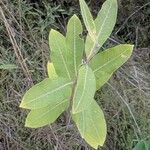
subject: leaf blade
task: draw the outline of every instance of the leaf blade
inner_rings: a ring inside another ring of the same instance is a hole
[[[85,1],[86,0],[79,0],[80,6],[82,17],[84,21],[84,23],[88,31],[89,35],[90,35],[92,40],[96,39],[95,38],[96,29],[94,21],[91,13]]]
[[[74,94],[73,99],[72,113],[74,114],[84,110],[91,103],[95,93],[96,89],[95,87],[96,87],[95,77],[92,70],[87,66],[89,65],[83,65],[79,70],[78,78],[77,81],[77,85],[76,85]]]
[[[74,16],[72,16],[68,23],[67,27],[66,42],[68,50],[69,56],[68,55],[69,62],[72,62],[70,63],[71,73],[72,77],[74,77],[74,74],[77,75],[77,72],[78,68],[82,61],[84,47],[84,43],[83,39],[81,39],[79,35],[83,33],[82,25],[79,19],[75,14]]]
[[[56,73],[59,75],[57,76],[66,77],[64,78],[69,77],[67,78],[71,80],[71,77],[68,65],[69,65],[70,62],[67,61],[67,51],[65,37],[57,31],[52,29],[50,32],[49,37],[49,43],[51,50],[51,59],[53,63],[56,70]]]
[[[102,8],[98,14],[98,15],[95,21],[97,32],[98,37],[99,39],[99,43],[101,47],[103,44],[110,35],[115,25],[117,17],[117,11],[118,9],[117,0],[108,0],[103,4]]]
[[[117,17],[117,11],[118,9],[117,0],[106,0],[98,14],[97,17],[94,22],[95,22],[96,29],[96,33],[97,39],[94,41],[91,40],[92,46],[89,45],[89,37],[87,40],[86,45],[86,54],[88,58],[89,58],[98,52],[98,51],[103,45],[108,38],[111,34],[115,25]]]
[[[20,105],[20,107],[28,109],[37,109],[41,108],[46,107],[51,104],[52,105],[56,105],[61,101],[65,99],[69,99],[71,91],[71,87],[69,86],[73,83],[63,78],[58,78],[54,80],[48,78],[35,85],[30,89],[27,91],[23,97],[22,101]]]
[[[83,139],[85,139],[86,142],[94,148],[97,149],[100,144],[101,147],[104,143],[106,138],[107,130],[105,118],[103,113],[101,109],[98,105],[94,99],[92,99],[93,101],[89,107],[83,111],[79,113],[75,114],[72,115],[72,117],[77,126],[78,129]]]
[[[43,127],[44,126],[52,123],[59,117],[61,113],[66,110],[69,104],[68,100],[63,100],[63,101],[59,103],[56,105],[50,105],[46,107],[40,109],[32,110],[31,110],[26,119],[25,127],[26,125],[26,127],[35,128]]]
[[[106,83],[113,73],[115,71],[128,60],[132,53],[133,49],[133,45],[126,44],[122,44],[108,49],[96,55],[90,62],[90,66],[92,69],[96,77],[97,87],[98,88],[99,88],[104,84]]]

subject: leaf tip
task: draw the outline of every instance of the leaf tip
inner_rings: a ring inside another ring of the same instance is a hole
[[[19,106],[21,108],[25,108],[24,103],[23,101],[22,101]]]
[[[24,100],[24,98],[23,98],[19,106],[21,108],[28,109],[28,107]]]
[[[26,121],[24,126],[28,128],[30,128],[30,126]]]
[[[92,147],[97,150],[99,145],[95,146]]]
[[[23,125],[27,128],[32,128],[32,129],[37,127],[32,126],[26,119],[25,125]]]
[[[48,61],[47,66],[47,71],[49,79],[53,80],[57,78],[58,77],[54,66],[53,63],[52,63]]]
[[[133,46],[135,45],[131,44],[132,49],[135,47]]]
[[[27,128],[36,128],[33,123],[31,116],[31,111],[30,111],[25,121],[25,125],[23,125]]]
[[[75,14],[71,17],[75,18],[78,18],[76,14]]]
[[[50,35],[55,32],[57,31],[53,29],[51,29],[49,35]]]
[[[132,44],[127,44],[125,45],[129,48],[127,49],[130,50],[132,52],[134,48],[134,45]]]

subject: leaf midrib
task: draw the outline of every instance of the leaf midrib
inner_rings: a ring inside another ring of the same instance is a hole
[[[74,29],[73,27],[74,40],[74,63],[75,73],[77,76],[77,72],[76,63],[77,65],[76,58],[76,35],[75,37],[76,33],[75,20],[74,21],[74,27],[73,25]]]

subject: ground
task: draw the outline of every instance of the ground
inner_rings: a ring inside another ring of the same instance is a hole
[[[66,30],[66,25],[69,18],[75,13],[81,18],[78,1],[76,0],[10,0],[0,0],[0,64],[14,64],[15,69],[0,69],[0,150],[47,150],[45,149],[51,150],[55,149],[62,150],[92,150],[80,136],[72,122],[67,127],[65,123],[65,114],[60,117],[52,126],[48,126],[40,129],[30,129],[24,127],[25,118],[28,111],[19,108],[20,101],[26,90],[30,88],[32,85],[37,83],[47,76],[46,68],[46,64],[50,57],[50,53],[48,43],[48,35],[51,28],[57,29],[64,34]],[[117,71],[106,85],[96,93],[95,98],[104,111],[107,122],[108,130],[107,140],[103,148],[98,148],[104,150],[131,150],[139,139],[150,139],[150,107],[150,43],[149,45],[150,37],[150,4],[149,0],[118,0],[119,7],[117,23],[111,36],[104,46],[105,47],[109,47],[114,45],[117,43],[130,43],[135,45],[134,52],[130,60]],[[95,17],[104,0],[89,0],[88,4],[93,14]]]

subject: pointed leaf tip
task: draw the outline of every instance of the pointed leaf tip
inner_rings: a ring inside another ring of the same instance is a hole
[[[77,15],[75,14],[71,17],[74,18],[79,19]]]
[[[53,63],[48,62],[47,65],[47,69],[48,77],[52,80],[56,79],[58,77],[56,73],[55,67],[54,67]]]
[[[19,106],[21,108],[25,108],[23,107],[23,103],[22,100]]]

